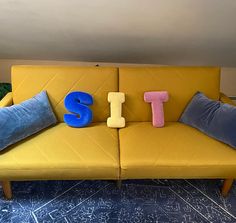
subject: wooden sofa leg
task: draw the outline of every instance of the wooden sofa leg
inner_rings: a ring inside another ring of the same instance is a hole
[[[117,185],[118,189],[121,189],[122,181],[123,180],[117,180]]]
[[[234,179],[225,179],[223,185],[221,193],[225,198],[227,196],[233,184]]]
[[[9,200],[9,199],[13,198],[12,197],[11,182],[9,181],[2,181],[2,187],[5,198]]]

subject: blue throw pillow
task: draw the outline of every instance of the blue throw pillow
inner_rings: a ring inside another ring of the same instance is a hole
[[[48,99],[47,95],[45,91],[44,91],[30,99],[25,101],[20,104],[8,107],[0,108],[0,150],[2,150],[9,146],[51,125],[56,123],[57,120],[53,112]]]
[[[183,123],[191,126],[198,129],[209,136],[214,138],[227,144],[236,149],[236,107],[228,104],[225,104],[219,101],[215,101],[210,99],[206,97],[203,93],[197,92],[194,96],[189,104],[188,104],[179,121]]]

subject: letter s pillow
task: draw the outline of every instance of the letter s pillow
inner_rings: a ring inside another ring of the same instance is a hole
[[[8,107],[0,108],[0,151],[13,144],[33,134],[38,132],[43,129],[57,122],[57,120],[53,112],[48,99],[47,95],[45,91],[44,91],[30,99],[25,101],[20,104]]]
[[[191,126],[198,129],[209,136],[214,138],[227,144],[236,149],[236,106],[234,106],[217,101],[212,100],[206,97],[203,93],[197,92],[187,106],[181,117],[179,121],[183,123]]]

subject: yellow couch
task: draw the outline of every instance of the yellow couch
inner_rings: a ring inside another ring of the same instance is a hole
[[[12,146],[0,153],[0,177],[6,197],[11,198],[10,181],[17,180],[92,179],[106,179],[110,180],[135,179],[170,178],[215,178],[226,179],[222,193],[226,195],[236,175],[236,151],[226,145],[207,136],[195,129],[177,122],[185,107],[196,91],[202,91],[209,97],[213,99],[219,99],[227,103],[233,103],[219,91],[220,81],[220,69],[211,67],[164,67],[124,68],[48,66],[13,66],[12,71],[12,93],[8,94],[0,103],[0,107],[17,104],[33,96],[43,90],[47,91],[51,103],[59,122],[56,126],[47,129]],[[63,116],[66,111],[64,107],[64,98],[70,91],[84,91],[93,95],[94,101],[92,108],[94,116],[93,123],[88,127],[78,129],[69,127],[63,122]],[[162,128],[154,128],[151,123],[151,106],[142,99],[145,91],[165,90],[169,92],[170,98],[164,106],[166,125]],[[127,100],[123,105],[123,116],[126,120],[126,127],[118,130],[107,127],[106,122],[110,112],[107,97],[108,93],[117,91],[124,92]]]

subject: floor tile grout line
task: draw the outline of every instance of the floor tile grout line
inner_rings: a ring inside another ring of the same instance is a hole
[[[85,181],[81,181],[79,182],[65,191],[62,193],[58,195],[51,200],[47,202],[38,208],[32,211],[35,212],[39,210],[43,207],[50,203],[61,196],[69,191],[75,187]]]
[[[210,200],[216,205],[228,214],[235,219],[236,219],[236,217],[232,214],[226,210],[220,205],[215,202],[217,201],[215,201],[206,194],[203,192],[198,188],[191,183],[187,180],[183,180],[186,182],[197,190],[206,197]]]
[[[187,204],[200,215],[209,222],[212,223],[211,221],[207,219],[204,215],[195,208],[188,202],[178,194],[172,189],[169,187],[166,188],[168,189],[182,200]],[[152,180],[156,183],[157,183],[156,180]]]
[[[35,223],[39,223],[36,216],[34,212],[38,211],[40,209],[57,198],[64,194],[76,186],[82,183],[84,181],[77,183],[77,184],[70,188],[68,190],[61,194],[56,197],[43,205],[30,213],[32,214],[34,219],[37,222]],[[111,185],[112,184],[107,184],[107,185],[101,188],[97,191],[82,201],[70,210],[70,211],[77,207],[87,200],[92,197],[96,194],[100,192],[102,190]]]
[[[178,194],[172,189],[170,187],[168,188],[171,192],[172,190],[172,194],[173,193],[181,199],[187,204],[200,215],[209,222],[212,223],[213,223],[213,222],[209,220],[200,212],[193,206]]]
[[[74,207],[69,211],[71,211],[77,207],[79,206],[90,198],[93,197],[93,196],[101,191],[111,185],[112,184],[107,184],[107,185],[101,188],[97,191],[85,199],[79,203]]]
[[[157,185],[158,187],[159,185],[158,186],[157,181],[160,183],[162,182],[158,179],[152,179],[153,183],[154,181],[156,185],[157,183]],[[160,186],[160,187],[170,188],[169,187],[171,186],[169,184],[167,185]]]
[[[157,185],[143,184],[128,183],[124,183],[123,185],[125,186],[129,185],[128,186],[132,185],[130,186],[144,187],[161,188],[168,188],[168,186],[164,186],[163,184],[163,186]]]
[[[215,201],[203,192],[198,188],[192,184],[187,180],[184,179],[185,183],[186,182],[197,190],[211,201],[217,206],[220,208],[229,215],[233,218],[236,219],[236,217],[221,206],[220,205],[215,202],[217,201]],[[182,189],[186,191],[182,186],[180,186]],[[156,182],[156,180],[152,180],[155,182]]]
[[[38,223],[39,223],[35,214],[31,211],[31,215],[32,215],[35,222]]]

